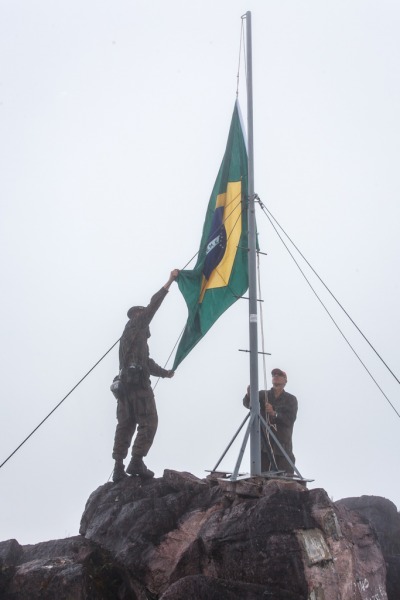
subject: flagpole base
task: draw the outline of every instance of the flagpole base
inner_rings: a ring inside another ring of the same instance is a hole
[[[256,480],[260,478],[268,480],[274,480],[290,481],[304,484],[315,481],[311,479],[286,474],[284,471],[273,471],[263,472],[258,475],[253,475],[249,473],[238,473],[235,478],[233,471],[222,471],[204,470],[209,473],[206,479],[216,479],[222,481],[226,481],[233,482],[247,480]]]

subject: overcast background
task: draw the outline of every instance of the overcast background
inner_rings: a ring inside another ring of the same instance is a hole
[[[197,251],[207,204],[225,148],[236,90],[242,14],[251,9],[253,18],[255,165],[255,190],[399,378],[399,290],[400,6],[396,0],[165,1],[0,0],[0,176],[1,353],[0,464],[8,456],[121,335],[131,304],[145,304],[167,279],[171,268],[182,268]],[[289,257],[261,210],[257,218],[261,251],[261,275],[268,388],[273,366],[288,371],[287,390],[298,397],[299,411],[294,434],[294,448],[300,473],[314,480],[308,487],[323,487],[333,499],[368,494],[384,496],[400,506],[398,464],[400,420],[341,337]],[[76,535],[87,497],[111,475],[116,402],[108,388],[118,369],[117,345],[42,427],[0,470],[0,540],[14,538],[24,544]],[[161,380],[155,389],[160,421],[157,436],[146,462],[160,477],[165,468],[188,471],[202,478],[212,469],[245,416],[242,400],[248,381],[248,355],[237,350],[248,348],[248,304],[242,299],[227,312],[180,366],[173,380]],[[151,356],[164,365],[186,321],[186,306],[175,283],[152,323]],[[317,284],[319,294],[396,409],[400,412],[399,385]],[[233,470],[242,436],[220,466]],[[245,115],[245,74],[242,64],[239,97]],[[248,450],[240,470],[249,471]],[[260,362],[260,387],[265,386]]]

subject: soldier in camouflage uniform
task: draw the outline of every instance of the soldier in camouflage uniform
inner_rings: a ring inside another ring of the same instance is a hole
[[[119,352],[119,375],[115,378],[111,388],[118,401],[117,410],[117,424],[112,455],[115,461],[113,476],[113,482],[119,481],[128,475],[137,475],[147,478],[152,478],[155,474],[144,465],[143,458],[147,454],[152,444],[157,429],[158,419],[154,396],[151,386],[150,375],[166,378],[172,378],[175,371],[163,369],[150,358],[147,340],[150,336],[149,324],[168,292],[169,288],[180,272],[176,269],[171,272],[168,282],[151,298],[150,304],[146,307],[137,306],[130,308],[127,314],[129,320],[126,325],[120,341]],[[137,434],[132,449],[132,458],[125,472],[123,461],[127,454],[137,426]]]

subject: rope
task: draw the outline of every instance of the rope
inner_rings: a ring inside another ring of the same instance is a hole
[[[232,289],[229,285],[229,281],[226,281],[216,266],[215,270],[223,281],[225,285],[231,292],[234,297],[236,295]],[[244,209],[242,209],[235,222],[232,228],[232,230],[230,234],[227,239],[227,244],[233,232],[237,226],[240,219],[244,211]],[[202,295],[205,285],[206,287],[207,281],[205,281],[207,280],[203,281],[203,285],[200,292],[200,296]],[[234,209],[231,214],[233,214],[234,210],[236,210],[238,204]],[[228,215],[224,221],[225,222],[230,215]]]
[[[341,335],[352,351],[384,397],[397,415],[399,418],[400,415],[388,397],[384,392],[380,386],[347,338],[336,322],[331,314],[313,287],[302,269],[285,242],[267,213],[266,214],[265,208],[260,199],[258,199],[262,210],[270,222],[273,228],[289,254],[312,291],[338,330]],[[290,241],[289,235],[287,236]],[[300,253],[302,257],[304,256]],[[307,260],[307,264],[309,264]]]
[[[243,34],[243,50],[245,69],[245,77],[247,82],[247,67],[246,50],[246,46],[245,41],[246,43],[246,39],[244,36],[244,31]],[[245,14],[241,16],[242,22],[242,32],[243,30],[243,24],[246,19],[246,14]]]
[[[199,249],[192,257],[182,268],[181,270],[185,270],[190,263],[207,247],[208,241],[207,239],[205,243],[205,244],[199,248]],[[229,214],[227,214],[223,222],[222,223],[223,226],[227,220],[233,213],[237,208],[241,202],[240,198],[240,202],[237,203]],[[230,207],[239,197],[239,193],[226,205],[226,209]],[[215,230],[208,234],[211,235],[215,235],[221,227],[219,225]],[[241,212],[240,214],[242,214],[243,210],[243,208]]]
[[[121,338],[119,338],[88,371],[78,382],[62,399],[30,433],[0,465],[0,470],[16,453],[34,434],[61,405],[83,381],[119,342]],[[170,354],[165,363],[164,369],[170,359],[179,341],[183,334],[184,329],[183,329],[170,353]],[[240,203],[237,203],[230,214],[226,216],[225,220],[230,217],[233,212]],[[199,254],[200,249],[190,260],[185,266],[184,268]],[[236,200],[238,196],[237,196],[226,206],[230,206]],[[153,388],[154,390],[157,385],[160,378],[159,377]],[[234,226],[235,228],[240,216],[239,216]]]
[[[242,43],[244,39],[244,20],[242,16],[241,25],[240,39],[239,48],[239,55],[238,62],[237,79],[236,98],[238,98],[239,94],[239,90],[240,70],[240,65],[242,50]]]
[[[185,327],[184,327],[181,332],[177,339],[177,340],[170,353],[167,359],[164,364],[164,367],[162,368],[166,369],[166,367],[172,355],[182,336],[185,329]],[[158,377],[153,387],[153,391],[154,391],[161,377]]]
[[[258,296],[260,300],[260,328],[262,347],[263,372],[264,386],[264,402],[268,401],[267,380],[266,366],[266,362],[264,327],[262,294],[261,290],[260,263],[260,257],[257,251],[257,268],[258,290]],[[270,459],[273,463],[276,469],[277,468],[276,461],[273,449],[271,443],[268,429],[264,426],[263,434],[264,432],[269,449],[270,453]],[[269,415],[266,411],[266,420],[268,428],[275,427],[270,422]],[[262,427],[262,422],[260,424]],[[289,459],[289,463],[291,462]]]
[[[265,342],[263,320],[263,313],[261,285],[260,270],[260,260],[258,252],[257,254],[257,268],[258,290],[258,296],[260,300],[260,328],[262,347],[263,369],[264,389],[267,390],[267,378],[266,370],[265,347]]]
[[[55,411],[66,399],[83,381],[116,345],[120,341],[120,337],[107,351],[93,366],[80,380],[48,414],[18,446],[0,465],[0,470],[8,461],[26,442],[45,422]]]
[[[166,367],[180,340],[184,332],[186,325],[185,325],[182,330],[175,343],[165,363],[163,368],[167,368]],[[227,241],[228,242],[230,237],[237,226],[240,219],[244,211],[247,207],[241,210],[233,226],[230,236],[228,236]],[[222,224],[224,224],[229,217],[236,211],[238,207],[241,203],[241,197],[240,195],[240,201],[234,206],[232,210],[225,218]],[[186,264],[181,270],[185,269],[194,259],[207,245],[207,240],[205,245],[199,249],[199,250]],[[233,290],[229,287],[229,282],[226,282],[221,273],[215,268],[221,278],[224,282],[227,288],[231,291],[232,295],[235,295]],[[239,198],[239,194],[237,194],[227,206],[228,207]],[[159,382],[160,378],[159,376],[154,385],[153,392]],[[211,235],[215,235],[220,228],[219,226]],[[203,286],[199,294],[201,295],[204,289]],[[204,281],[204,286],[206,283]]]
[[[381,356],[370,342],[345,309],[339,301],[330,290],[299,249],[280,225],[275,218],[267,208],[263,205],[260,207],[264,210],[265,209],[275,222],[299,254],[310,268],[344,313],[362,336],[387,369],[400,385],[400,381]]]

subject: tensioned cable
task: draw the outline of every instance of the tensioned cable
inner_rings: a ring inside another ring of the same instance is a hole
[[[240,38],[239,51],[238,65],[237,76],[237,81],[236,98],[238,98],[239,92],[240,71],[241,62],[242,46],[242,42],[244,45],[244,20],[242,17],[241,24]]]
[[[257,268],[258,290],[258,296],[260,300],[260,327],[262,347],[263,374],[264,382],[264,401],[268,401],[266,365],[266,360],[264,328],[263,323],[264,323],[263,312],[260,269],[260,256],[257,251]],[[277,468],[275,456],[271,443],[269,434],[266,430],[265,433],[270,452],[273,459],[274,465]],[[276,427],[270,423],[269,415],[266,411],[266,421],[270,427]]]
[[[218,225],[215,230],[210,233],[209,236],[218,234],[217,233],[223,224],[224,225],[227,220],[233,213],[237,208],[241,202],[241,197],[239,202],[235,205],[230,213],[226,215],[221,225]],[[207,247],[208,241],[206,240],[205,244],[199,248],[199,249],[182,268],[183,271],[199,254],[202,251]],[[225,208],[231,207],[231,206],[239,197],[240,193],[236,194],[226,206]],[[241,215],[243,211],[242,209]]]
[[[247,68],[246,49],[246,39],[244,35],[244,30],[243,33],[243,50],[244,60],[245,72],[246,82],[247,80]],[[246,19],[247,14],[245,14],[241,16],[242,22],[242,31],[243,29],[243,24]]]
[[[186,325],[185,325],[181,332],[164,365],[165,369],[169,361],[184,332]],[[230,237],[233,233],[234,230],[237,226],[242,215],[247,208],[242,208],[233,226],[230,234],[227,239],[227,243]],[[229,282],[226,281],[218,270],[218,268],[215,268],[220,277],[224,282],[226,287],[230,290],[233,296],[237,296],[236,295],[229,285]],[[230,214],[224,219],[223,223],[230,217],[239,205],[239,202],[234,208]],[[153,389],[155,388],[159,381],[160,377],[159,377],[156,382]],[[215,234],[219,230],[221,226],[220,226],[215,230]],[[239,196],[237,194],[230,204]],[[202,294],[204,288],[201,288],[200,295]],[[190,262],[186,264],[188,264],[192,261],[188,261]]]
[[[226,287],[230,290],[233,296],[237,296],[229,285],[229,281],[226,281],[219,270],[218,271],[218,267],[214,267],[216,272],[224,283]],[[233,226],[230,234],[227,239],[227,246],[229,241],[229,240],[234,231],[238,224],[245,209],[242,209],[237,217],[237,218]],[[200,295],[201,296],[206,285],[206,283],[204,280],[204,287],[202,287]],[[232,211],[231,215],[234,212]]]
[[[258,290],[258,296],[260,300],[260,308],[259,306],[260,314],[260,326],[262,349],[263,375],[264,383],[264,389],[267,389],[266,361],[265,358],[265,340],[263,322],[264,322],[263,315],[262,299],[261,290],[260,265],[260,260],[258,252],[257,255],[257,268]]]
[[[62,399],[47,415],[32,431],[17,447],[0,465],[0,470],[8,461],[33,435],[73,392],[95,368],[109,353],[118,343],[121,338],[119,338],[88,371],[66,395]],[[167,364],[179,341],[183,334],[184,329],[183,329],[176,342],[165,364]],[[199,250],[186,265],[184,268],[199,254]],[[237,204],[231,213],[225,218],[224,223],[237,207]],[[227,206],[229,206],[238,198],[236,196]],[[154,390],[159,380],[158,378],[153,388]]]
[[[339,301],[334,295],[306,258],[301,252],[297,246],[281,226],[276,219],[268,209],[261,203],[260,205],[263,210],[267,211],[269,215],[274,221],[290,242],[296,250],[313,272],[331,296],[349,319],[371,348],[387,369],[400,385],[400,381],[384,360],[357,325],[352,318]]]
[[[269,216],[265,211],[260,199],[259,202],[263,212],[270,222],[273,228],[301,273],[314,294],[346,342],[368,374],[392,408],[399,418],[400,415],[388,397],[380,386],[347,338],[323,302],[320,298],[308,279],[280,234]]]
[[[181,338],[184,332],[186,325],[185,325],[181,332],[164,365],[164,369],[165,368]],[[237,226],[240,219],[245,209],[243,208],[237,218],[234,224],[231,232],[227,239],[227,243],[230,237]],[[229,285],[229,282],[226,282],[222,275],[218,270],[218,268],[215,269],[221,278],[224,282],[226,287],[230,290],[233,296],[237,296],[236,295]],[[160,377],[159,377],[156,382],[153,389],[155,388],[159,381]],[[201,295],[204,288],[202,288],[200,294]],[[235,210],[238,205],[236,205]],[[225,222],[228,217],[226,217]],[[234,212],[233,210],[231,214]],[[193,258],[190,260],[193,260],[194,256]]]
[[[7,462],[25,443],[40,427],[55,411],[66,399],[80,384],[94,369],[117,344],[121,338],[119,338],[107,351],[79,381],[49,413],[35,428],[19,445],[0,465],[1,469]]]
[[[166,369],[166,367],[172,355],[182,336],[184,332],[186,325],[182,330],[175,343],[167,359],[164,364],[164,367],[162,368]],[[154,391],[161,377],[159,376],[154,385],[152,389]]]
[[[0,470],[12,457],[33,435],[45,422],[61,405],[72,393],[96,367],[109,353],[113,348],[117,345],[121,338],[119,338],[107,351],[76,384],[63,398],[31,432],[17,447],[0,465]],[[166,366],[183,333],[184,329],[183,329],[176,342],[168,358],[165,363]],[[159,379],[155,382],[154,390],[159,380]]]

